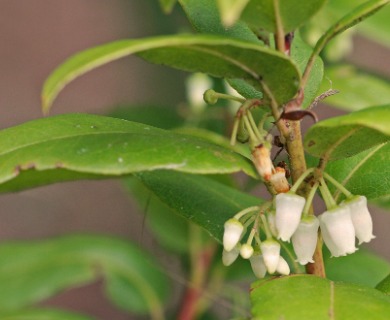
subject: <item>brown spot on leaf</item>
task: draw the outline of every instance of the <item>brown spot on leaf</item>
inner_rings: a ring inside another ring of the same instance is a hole
[[[316,144],[315,141],[311,140],[310,140],[308,144],[308,147],[311,147]]]

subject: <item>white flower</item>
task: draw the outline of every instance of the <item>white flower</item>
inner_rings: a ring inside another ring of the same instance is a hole
[[[205,105],[205,101],[203,100],[203,96],[204,92],[212,86],[212,82],[210,78],[206,75],[201,73],[195,73],[187,78],[186,83],[187,94],[187,98],[191,106],[200,109],[196,111],[200,111],[203,110]]]
[[[313,255],[316,248],[319,223],[318,219],[314,216],[310,216],[300,221],[297,229],[292,237],[292,242],[294,250],[297,256],[297,260],[301,265],[305,265],[310,262],[313,263]]]
[[[264,263],[267,269],[268,273],[273,274],[276,270],[279,262],[280,252],[280,245],[277,241],[270,239],[269,240],[263,241],[260,246],[263,255]]]
[[[266,267],[264,263],[263,257],[260,253],[256,253],[252,255],[252,257],[248,260],[250,260],[251,266],[254,273],[257,278],[264,278],[264,275],[265,277],[267,271]]]
[[[319,217],[320,222],[320,226],[324,241],[331,253],[333,257],[343,256],[354,252],[358,249],[355,246],[355,231],[354,227],[352,223],[349,207],[343,206],[345,207],[338,207],[335,209],[326,211],[321,215]]]
[[[290,269],[288,264],[285,259],[281,256],[279,258],[278,264],[276,269],[277,273],[281,274],[282,275],[289,275],[290,273]]]
[[[247,244],[243,244],[240,249],[240,253],[241,257],[245,259],[249,259],[252,255],[254,251],[253,247],[251,245]]]
[[[244,227],[240,221],[236,219],[232,218],[232,219],[227,220],[224,225],[223,246],[226,251],[230,251],[236,246],[239,241],[241,236],[244,229]]]
[[[373,224],[372,219],[367,207],[367,200],[365,196],[356,196],[341,203],[341,206],[345,206],[349,207],[351,215],[352,222],[355,229],[355,234],[358,239],[360,244],[364,242],[369,242],[376,237],[373,234]]]
[[[278,233],[278,239],[289,242],[291,237],[297,228],[299,224],[301,217],[302,211],[305,204],[305,198],[302,197],[293,193],[282,193],[275,196],[276,218],[276,226]]]
[[[228,266],[230,266],[237,258],[240,252],[240,244],[237,244],[231,251],[227,251],[224,249],[222,253],[222,261],[223,265]]]
[[[275,237],[277,237],[276,220],[275,212],[269,212],[267,216],[268,225],[272,235]]]

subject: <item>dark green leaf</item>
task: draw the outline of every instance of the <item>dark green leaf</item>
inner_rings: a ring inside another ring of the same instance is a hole
[[[161,8],[162,8],[165,13],[170,13],[173,9],[174,5],[176,4],[177,0],[159,0]]]
[[[205,174],[218,173],[230,173],[242,170],[252,176],[256,175],[251,161],[229,149],[218,146],[201,139],[159,129],[146,125],[113,118],[92,115],[70,114],[32,121],[0,132],[0,152],[1,168],[0,183],[10,182],[1,187],[1,191],[17,190],[47,183],[77,179],[119,176],[140,171],[160,169],[166,169]],[[32,174],[29,169],[35,169]]]
[[[0,280],[2,289],[0,293],[0,312],[22,308],[45,299],[63,290],[95,281],[101,277],[105,277],[108,296],[112,301],[124,309],[140,313],[162,313],[162,301],[167,298],[167,280],[160,270],[157,263],[141,250],[122,240],[100,236],[69,236],[45,241],[8,243],[0,245]],[[124,302],[124,296],[131,297]]]
[[[388,164],[390,161],[390,142],[382,144],[360,153],[352,157],[329,162],[326,168],[327,172],[354,194],[366,196],[369,201],[378,201],[388,199],[390,196],[390,181],[386,177],[390,177],[390,168]],[[337,199],[339,200],[340,192],[335,193]]]
[[[71,57],[56,69],[52,73],[45,82],[42,93],[43,109],[46,113],[55,98],[65,85],[81,75],[104,64],[135,53],[147,60],[154,63],[166,65],[192,72],[204,72],[216,77],[239,78],[245,79],[257,89],[261,89],[260,78],[269,87],[280,104],[290,100],[296,93],[300,77],[294,64],[284,55],[261,45],[229,38],[207,35],[177,35],[137,40],[125,40],[113,42],[83,51]],[[285,75],[281,79],[280,74]]]
[[[286,277],[276,277],[270,280],[265,280],[259,281],[253,284],[251,293],[252,307],[252,315],[256,318],[264,320],[285,319],[314,319],[318,320],[341,319],[368,320],[366,319],[387,320],[390,313],[390,298],[377,290],[357,285],[331,281],[326,279],[310,275],[295,275]]]
[[[162,170],[160,171],[136,173],[136,176],[150,191],[175,212],[181,216],[201,226],[219,241],[221,241],[223,232],[223,226],[226,220],[230,218],[239,211],[247,207],[259,204],[263,200],[246,194],[205,177]]]
[[[389,275],[379,283],[376,287],[377,290],[379,290],[384,293],[388,295],[390,295],[390,275]]]
[[[340,93],[326,99],[326,103],[345,110],[354,111],[373,106],[388,104],[390,104],[390,84],[384,80],[371,74],[362,72],[350,65],[341,65],[328,68],[327,67],[325,80],[322,82],[321,91],[327,91],[330,87],[330,79],[332,82],[332,87],[340,91]]]
[[[326,0],[313,0],[309,1],[289,0],[279,0],[280,16],[284,33],[286,34],[293,31],[306,22],[322,7]],[[274,7],[276,0],[251,0],[242,13],[241,19],[245,21],[253,28],[266,30],[272,33],[277,33],[277,27]]]
[[[29,309],[25,310],[20,310],[3,314],[0,314],[0,318],[3,320],[92,320],[91,317],[59,310],[49,309]]]
[[[374,288],[378,283],[381,280],[390,272],[390,264],[385,260],[367,251],[360,249],[359,251],[353,254],[337,258],[330,258],[329,253],[325,259],[325,266],[327,278],[334,281],[343,281],[362,285]]]
[[[317,157],[326,157],[329,159],[336,159],[349,157],[372,147],[390,140],[390,128],[389,124],[390,118],[390,106],[386,105],[362,110],[351,113],[347,115],[336,117],[319,122],[311,127],[305,135],[304,144],[307,152]]]

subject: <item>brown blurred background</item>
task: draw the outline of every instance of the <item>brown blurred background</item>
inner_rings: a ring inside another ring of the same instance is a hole
[[[0,0],[0,105],[1,109],[0,128],[4,128],[42,117],[40,109],[40,91],[44,80],[55,67],[71,54],[89,47],[122,38],[134,38],[175,32],[177,25],[186,25],[178,9],[173,16],[163,16],[157,5],[157,0],[140,1],[132,0],[66,0],[61,1],[41,0]],[[88,232],[118,235],[132,240],[141,245],[146,245],[156,256],[169,261],[170,257],[162,256],[147,231],[142,231],[142,216],[137,213],[134,205],[118,181],[101,181],[64,183],[13,194],[1,195],[0,226],[0,240],[17,239],[36,239],[77,232]],[[137,58],[131,57],[104,66],[76,80],[63,91],[54,105],[52,114],[78,112],[103,114],[120,104],[156,103],[174,106],[184,100],[184,74],[167,68],[148,64]],[[105,300],[100,290],[101,283],[64,293],[46,303],[84,312],[100,319],[136,319],[118,311]],[[390,75],[390,64],[384,64],[390,52],[373,43],[356,38],[355,48],[350,60],[383,74]],[[376,240],[372,242],[371,248],[390,261],[390,252],[387,246],[389,240],[388,227],[390,223],[390,214],[378,209],[374,215]],[[330,117],[332,110],[324,107],[318,112],[321,118]]]

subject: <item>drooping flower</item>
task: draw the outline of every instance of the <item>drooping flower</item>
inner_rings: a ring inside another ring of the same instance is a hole
[[[267,216],[267,220],[269,228],[271,232],[272,236],[277,237],[278,231],[277,233],[276,224],[276,219],[275,212],[269,212]]]
[[[245,259],[249,259],[252,255],[254,251],[253,247],[250,245],[246,243],[242,245],[240,249],[240,253],[241,257]]]
[[[227,251],[224,249],[222,253],[222,261],[223,265],[228,266],[230,266],[236,260],[240,253],[240,244],[237,244],[232,250],[228,251]]]
[[[358,239],[360,244],[364,242],[369,242],[376,237],[373,234],[373,224],[371,216],[367,206],[367,200],[365,196],[356,196],[343,202],[340,206],[345,206],[349,207],[350,212],[353,225],[355,230],[355,234]]]
[[[261,145],[256,146],[252,152],[252,156],[253,162],[259,174],[265,181],[269,181],[272,175],[273,169],[274,169],[271,157],[270,149],[265,146],[264,144],[259,144]]]
[[[297,260],[301,265],[305,265],[310,262],[313,263],[313,255],[315,251],[317,242],[317,237],[319,225],[319,220],[314,216],[309,216],[309,217],[302,219],[298,226],[297,230],[295,232],[292,237],[292,242],[295,252],[297,256]]]
[[[268,273],[273,274],[276,270],[279,262],[280,252],[280,244],[276,241],[272,239],[268,239],[268,240],[263,241],[260,246],[261,251],[263,255],[263,257],[264,263],[267,269]]]
[[[249,260],[251,264],[252,269],[254,273],[257,278],[264,278],[266,274],[267,270],[263,259],[263,255],[258,252],[255,252]]]
[[[236,219],[232,218],[232,219],[227,220],[224,225],[223,245],[225,250],[229,252],[230,251],[236,246],[239,241],[241,236],[244,229],[244,227],[240,221]]]
[[[290,273],[290,269],[288,264],[285,259],[281,256],[279,258],[278,264],[276,270],[276,272],[282,275],[289,275]]]
[[[334,209],[326,211],[319,216],[320,226],[324,241],[331,253],[333,257],[343,256],[350,254],[356,251],[358,249],[355,246],[355,230],[352,221],[350,212],[349,207],[346,206],[342,207],[338,207]]]
[[[296,230],[299,224],[301,217],[303,208],[305,204],[305,198],[302,197],[293,193],[282,193],[275,196],[276,218],[276,226],[278,233],[278,239],[289,242],[291,237]]]

